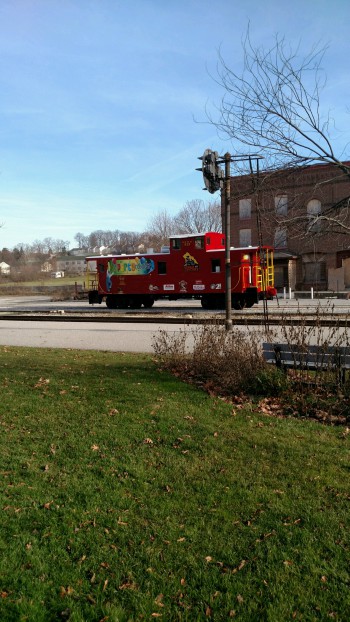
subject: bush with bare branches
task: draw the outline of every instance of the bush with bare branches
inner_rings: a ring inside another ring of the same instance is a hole
[[[350,422],[350,384],[349,373],[345,383],[341,382],[340,374],[333,368],[323,370],[293,369],[284,371],[266,363],[262,355],[262,342],[269,340],[296,346],[302,351],[309,345],[318,345],[322,354],[331,346],[350,346],[346,322],[331,309],[327,309],[327,317],[331,316],[334,325],[330,328],[325,327],[325,311],[318,308],[315,313],[314,320],[310,326],[310,318],[299,310],[296,314],[296,319],[292,323],[290,316],[282,314],[280,325],[266,336],[261,330],[252,329],[248,332],[234,326],[232,331],[226,331],[221,324],[205,325],[199,328],[183,330],[174,334],[161,330],[154,336],[153,347],[161,368],[168,370],[185,381],[194,383],[212,394],[234,399],[245,394],[247,402],[252,400],[258,404],[263,397],[274,401],[273,412],[286,416],[307,416],[329,423],[345,424]]]

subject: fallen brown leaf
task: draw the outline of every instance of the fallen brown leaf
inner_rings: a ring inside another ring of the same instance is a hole
[[[164,607],[164,605],[162,601],[164,595],[162,593],[160,594],[156,597],[155,601],[154,601],[156,605],[160,607]]]
[[[124,590],[128,589],[133,590],[137,590],[138,588],[136,583],[129,581],[125,581],[124,583],[120,585],[118,589],[120,590]]]

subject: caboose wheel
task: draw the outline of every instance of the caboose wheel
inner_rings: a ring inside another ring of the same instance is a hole
[[[136,295],[130,297],[130,308],[135,309],[140,309],[141,307],[142,301],[140,296]]]
[[[201,305],[203,309],[207,309],[211,308],[209,306],[210,303],[209,298],[207,295],[203,295],[201,299]]]
[[[118,308],[118,305],[116,296],[112,295],[107,295],[106,300],[106,304],[107,308],[111,309],[115,309]]]
[[[232,297],[232,308],[235,310],[242,310],[244,309],[246,305],[246,301],[245,298],[237,295],[233,296]]]
[[[154,299],[153,296],[145,296],[142,301],[144,308],[152,308],[154,303]]]

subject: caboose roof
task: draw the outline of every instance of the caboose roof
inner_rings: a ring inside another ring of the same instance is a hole
[[[223,235],[223,233],[219,232],[214,232],[211,231],[207,232],[200,232],[184,234],[180,234],[170,235],[169,238],[171,239],[178,238],[176,239],[193,238],[202,237],[210,235]]]
[[[150,256],[156,256],[158,255],[162,257],[169,256],[170,252],[151,252],[149,253],[145,252],[141,253],[137,252],[138,253],[132,253],[124,254],[126,253],[118,254],[118,253],[106,255],[97,255],[85,256],[85,260],[111,259],[116,258],[128,258]]]

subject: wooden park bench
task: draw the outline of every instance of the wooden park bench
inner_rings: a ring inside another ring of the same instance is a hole
[[[350,370],[350,347],[342,346],[331,346],[305,345],[301,346],[297,345],[282,343],[263,343],[263,352],[264,360],[268,363],[274,364],[279,368],[285,371],[289,369],[317,371],[327,371],[337,373],[341,383],[344,383],[346,378],[346,370]]]

